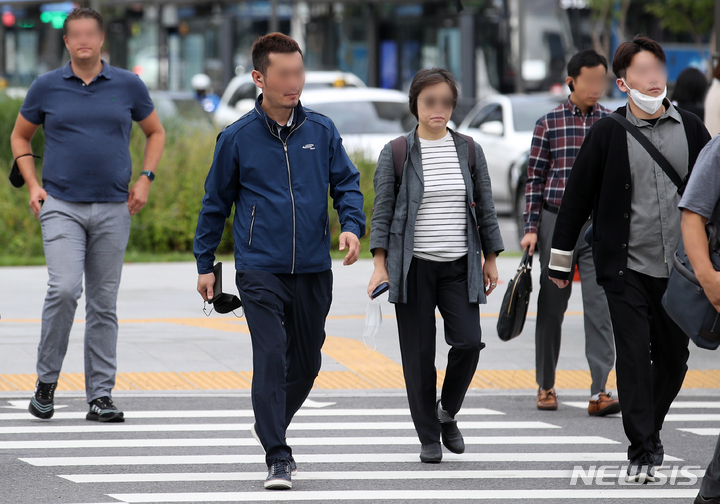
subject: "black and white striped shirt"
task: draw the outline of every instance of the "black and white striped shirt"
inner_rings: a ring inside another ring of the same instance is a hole
[[[424,191],[422,202],[419,208],[415,227],[414,246],[414,256],[426,260],[444,262],[452,261],[460,258],[468,253],[467,224],[467,194],[454,141],[450,132],[444,138],[436,141],[420,139],[421,144]]]

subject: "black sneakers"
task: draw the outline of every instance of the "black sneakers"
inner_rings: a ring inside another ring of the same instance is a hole
[[[446,448],[452,452],[458,454],[462,454],[465,450],[465,446],[463,437],[457,426],[457,421],[446,412],[441,406],[440,401],[437,401],[436,406],[436,413],[441,425],[442,441]]]
[[[278,458],[268,469],[268,475],[264,483],[264,488],[272,490],[282,490],[291,489],[292,485],[290,465],[289,461],[284,459]]]
[[[124,422],[124,416],[123,412],[117,409],[113,403],[112,398],[105,396],[94,400],[89,403],[89,411],[86,416],[86,419],[91,421],[108,422]]]
[[[38,418],[45,419],[50,419],[54,413],[54,392],[57,386],[57,382],[53,383],[43,383],[38,380],[36,384],[35,394],[31,399],[28,409],[31,414]]]
[[[291,475],[296,477],[297,473],[297,465],[292,455],[289,456],[288,461],[290,465]],[[256,430],[256,424],[251,425],[251,434],[258,444],[262,447],[262,442],[261,442]]]
[[[630,462],[627,471],[626,482],[634,482],[643,483],[656,482],[655,473],[654,455],[650,453],[645,453],[635,460]]]

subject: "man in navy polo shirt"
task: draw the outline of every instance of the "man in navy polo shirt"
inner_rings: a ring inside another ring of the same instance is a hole
[[[87,400],[90,406],[86,419],[104,422],[122,422],[124,414],[114,406],[110,395],[115,384],[117,328],[116,303],[124,255],[129,236],[131,216],[141,210],[147,201],[150,187],[164,147],[165,133],[143,82],[133,73],[110,66],[99,57],[104,38],[102,17],[92,9],[76,8],[66,18],[63,29],[65,44],[71,59],[66,66],[40,76],[31,85],[16,122],[11,138],[12,151],[30,194],[30,207],[40,222],[49,276],[48,289],[44,305],[37,365],[38,382],[28,410],[36,417],[50,419],[54,412],[53,397],[66,351],[84,275],[86,292],[85,377]],[[138,122],[147,138],[142,175],[128,192],[132,169],[129,142],[133,120]],[[36,177],[30,141],[41,124],[45,134],[45,153],[41,186]]]

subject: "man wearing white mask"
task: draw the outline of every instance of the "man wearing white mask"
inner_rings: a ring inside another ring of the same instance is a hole
[[[662,466],[664,451],[659,435],[665,416],[681,387],[687,370],[688,338],[666,313],[661,303],[675,252],[681,240],[679,201],[685,184],[699,153],[710,138],[701,120],[693,114],[674,107],[666,98],[666,58],[663,50],[657,42],[643,36],[618,46],[612,63],[618,89],[629,94],[628,105],[594,124],[588,133],[576,159],[567,184],[554,231],[549,272],[551,279],[561,288],[567,286],[571,271],[572,252],[582,228],[591,212],[593,219],[591,237],[598,282],[606,292],[615,337],[617,385],[625,432],[629,440],[627,481],[655,481],[655,467]]]

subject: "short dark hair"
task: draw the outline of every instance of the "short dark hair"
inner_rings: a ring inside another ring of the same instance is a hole
[[[302,50],[296,41],[287,35],[277,32],[262,36],[253,43],[251,54],[254,69],[265,76],[270,63],[270,53],[280,53],[289,54],[298,52],[303,56]]]
[[[660,44],[649,38],[638,35],[630,42],[623,42],[616,50],[613,60],[613,71],[617,78],[624,78],[626,75],[626,69],[630,66],[635,55],[640,52],[645,51],[651,52],[659,60],[664,64],[666,63],[666,56]]]
[[[595,50],[590,49],[588,50],[581,51],[572,56],[567,66],[567,72],[569,77],[576,78],[580,75],[582,68],[594,68],[601,65],[604,67],[607,73],[608,67],[608,63],[606,58],[595,51]]]
[[[81,19],[94,19],[96,20],[101,31],[104,30],[103,19],[101,15],[96,11],[90,8],[84,7],[76,7],[69,13],[63,23],[63,35],[67,35],[67,29],[69,22],[74,20]]]
[[[690,67],[683,70],[678,76],[673,94],[671,99],[679,104],[703,104],[708,86],[707,78],[703,72],[694,67]]]
[[[451,72],[445,69],[434,67],[436,68],[423,69],[418,72],[415,76],[410,87],[409,94],[409,104],[410,112],[418,119],[418,114],[417,103],[418,97],[422,90],[426,87],[441,83],[447,83],[451,89],[454,101],[453,109],[457,106],[458,92],[458,86]]]

